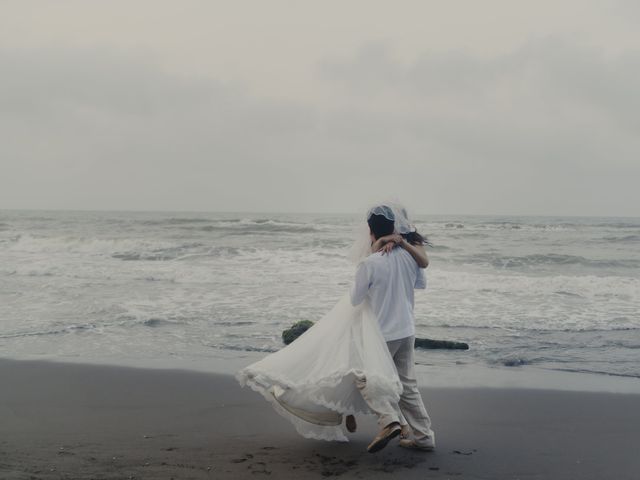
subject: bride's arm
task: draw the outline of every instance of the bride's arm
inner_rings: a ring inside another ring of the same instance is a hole
[[[427,268],[429,264],[429,260],[424,246],[420,245],[414,245],[410,243],[403,237],[397,234],[392,234],[379,238],[372,246],[372,252],[376,252],[384,249],[387,253],[395,246],[400,246],[409,252],[420,268]],[[392,243],[395,245],[388,245]]]
[[[414,259],[420,268],[427,268],[429,264],[429,260],[427,255],[426,250],[423,245],[414,245],[410,243],[405,239],[401,237],[401,241],[398,245],[408,251]]]
[[[374,242],[371,247],[371,252],[374,253],[379,251],[386,245],[392,242],[397,243],[399,235],[395,234],[392,234],[381,237]]]

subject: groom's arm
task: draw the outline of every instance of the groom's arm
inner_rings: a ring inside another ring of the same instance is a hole
[[[367,264],[363,262],[359,266],[356,273],[354,285],[351,290],[351,302],[353,306],[356,306],[363,302],[370,288],[370,273]]]

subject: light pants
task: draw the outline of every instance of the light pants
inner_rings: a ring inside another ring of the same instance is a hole
[[[428,438],[433,438],[433,432],[431,428],[431,422],[418,389],[415,374],[414,351],[414,336],[386,342],[395,365],[403,388],[398,404],[388,403],[383,410],[377,401],[377,409],[371,408],[378,417],[378,423],[381,429],[394,422],[404,425],[408,424],[411,428],[417,443]],[[366,378],[356,378],[356,384],[365,400],[370,403],[367,397]]]

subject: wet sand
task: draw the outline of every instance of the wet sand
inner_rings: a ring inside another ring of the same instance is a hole
[[[640,455],[636,454],[640,429],[640,395],[516,389],[424,388],[422,394],[436,429],[438,446],[433,453],[411,452],[400,448],[393,442],[379,454],[367,454],[366,447],[376,430],[372,417],[359,418],[359,428],[348,444],[322,442],[304,439],[256,393],[239,387],[233,377],[176,370],[155,370],[73,364],[0,360],[0,479],[224,479],[263,478],[286,479],[339,477],[343,478],[470,479],[640,479]]]

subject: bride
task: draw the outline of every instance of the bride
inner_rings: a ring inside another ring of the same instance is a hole
[[[342,429],[343,416],[347,416],[346,426],[349,431],[356,431],[354,414],[371,414],[377,411],[384,411],[389,404],[396,405],[403,390],[403,386],[368,299],[354,307],[348,293],[323,317],[291,344],[238,372],[236,377],[242,386],[246,385],[263,395],[276,411],[291,422],[303,437],[332,441],[348,441]],[[375,240],[366,223],[351,250],[350,257],[358,263],[371,253],[389,254],[395,246],[403,248],[409,252],[420,268],[424,268],[429,264],[423,245],[427,242],[411,226],[405,209],[399,205],[387,203],[369,210],[367,220],[374,214],[383,215],[394,224],[394,233]],[[399,415],[403,436],[408,435],[409,430],[406,419]]]

